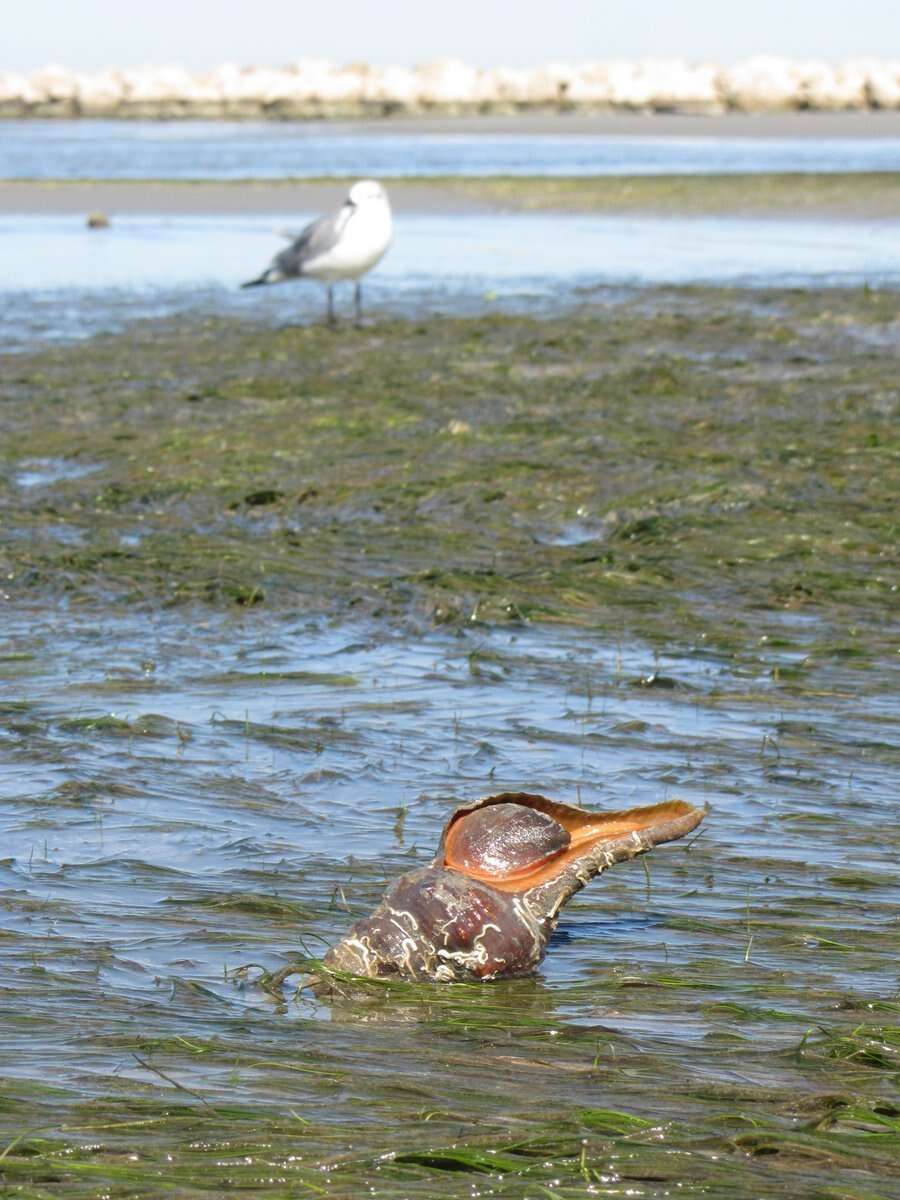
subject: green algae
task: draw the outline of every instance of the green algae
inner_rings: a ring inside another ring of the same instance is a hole
[[[128,335],[17,359],[18,380],[5,388],[7,469],[39,452],[96,464],[91,476],[4,496],[2,568],[6,592],[22,597],[61,591],[77,602],[293,606],[379,612],[395,617],[430,615],[435,622],[566,622],[670,638],[673,631],[722,646],[744,620],[748,639],[776,633],[765,614],[788,610],[833,616],[818,656],[840,657],[859,671],[873,662],[869,632],[897,583],[885,548],[897,540],[896,506],[890,483],[897,459],[896,300],[889,294],[833,292],[823,300],[803,293],[738,294],[687,289],[556,318],[496,317],[384,324],[337,341],[321,327],[266,331],[217,320],[174,326],[141,325]],[[785,687],[804,684],[810,659],[772,667]],[[60,525],[78,534],[78,546],[54,537]],[[246,506],[245,496],[277,496],[271,504]],[[850,627],[867,631],[848,644]]]
[[[897,173],[813,174],[791,173],[740,175],[711,175],[607,176],[589,179],[560,177],[533,179],[514,177],[471,180],[455,178],[442,181],[445,187],[470,199],[516,211],[560,211],[602,213],[686,214],[692,216],[740,215],[747,216],[788,215],[794,219],[829,215],[862,218],[895,217],[900,209],[900,183]]]
[[[225,321],[140,326],[125,336],[19,357],[4,389],[3,588],[13,611],[97,624],[94,676],[78,675],[67,642],[9,642],[41,674],[60,652],[67,669],[64,694],[32,696],[30,671],[0,703],[0,734],[16,772],[35,762],[40,786],[14,801],[13,831],[34,828],[34,859],[0,859],[5,1077],[0,1085],[0,1192],[25,1197],[383,1196],[388,1198],[610,1196],[891,1200],[897,1196],[899,1051],[894,866],[899,848],[886,782],[896,766],[895,636],[896,298],[859,292],[742,294],[684,289],[541,320],[510,316],[378,325],[338,341],[321,328],[266,331]],[[570,763],[583,755],[592,789],[615,764],[607,799],[618,804],[637,785],[713,800],[703,834],[654,857],[648,875],[615,872],[583,896],[562,934],[583,950],[570,960],[561,941],[538,978],[455,987],[335,978],[327,995],[260,986],[284,962],[314,974],[316,954],[377,901],[387,878],[424,860],[449,806],[539,751],[576,791]],[[430,714],[427,697],[391,690],[356,664],[304,658],[308,617],[319,612],[327,625],[359,616],[375,642],[420,627],[453,659],[452,703],[477,690],[475,715]],[[191,646],[195,687],[226,706],[208,718],[160,716],[183,683],[165,645],[178,638]],[[117,670],[146,671],[154,694],[117,714],[94,711],[89,690]],[[98,464],[94,474],[21,491],[12,481],[17,463],[41,453]],[[526,657],[534,632],[610,647],[607,671],[565,655]],[[345,833],[347,857],[319,844],[324,820],[303,810],[311,791],[339,801],[326,820]],[[392,853],[368,856],[352,815],[375,795],[367,822],[392,829]],[[123,649],[109,631],[116,613],[152,627],[163,612],[172,623]],[[179,842],[192,819],[217,855],[193,864]],[[74,862],[52,851],[68,820],[89,849]],[[486,714],[517,692],[527,698],[501,736]],[[297,623],[300,654],[288,657],[276,621]],[[222,659],[223,631],[249,640],[246,656]],[[148,862],[124,857],[116,827],[137,839]],[[188,728],[199,774],[176,758]],[[256,753],[263,765],[245,780],[234,764]],[[58,782],[71,760],[97,777]],[[553,695],[552,716],[534,706],[535,687]],[[151,967],[141,956],[154,938],[167,947]],[[60,524],[82,535],[80,546],[53,537]],[[208,807],[192,812],[196,784],[208,787]],[[446,775],[419,778],[445,755]],[[375,743],[368,722],[392,731]],[[174,791],[175,817],[158,806]]]
[[[393,202],[402,210],[423,212],[453,209],[662,215],[713,216],[781,216],[797,219],[831,216],[852,219],[895,218],[900,210],[900,183],[896,172],[819,173],[790,172],[741,174],[565,176],[393,177],[387,182]],[[352,176],[295,179],[222,181],[138,179],[128,180],[7,180],[0,182],[0,194],[6,207],[16,203],[22,211],[63,204],[71,198],[85,206],[106,187],[114,190],[113,209],[154,211],[162,201],[177,211],[252,211],[259,206],[263,187],[267,207],[282,193],[285,207],[316,210],[329,203],[352,182]],[[198,386],[193,396],[199,403],[214,393]]]

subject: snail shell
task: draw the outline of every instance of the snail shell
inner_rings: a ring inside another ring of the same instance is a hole
[[[658,844],[684,836],[699,824],[705,813],[679,800],[616,812],[595,812],[530,793],[504,793],[456,810],[448,822],[434,861],[395,880],[371,915],[354,923],[343,939],[326,953],[325,966],[365,977],[397,977],[424,981],[485,980],[527,974],[540,963],[564,903],[593,877],[615,863],[636,857]]]
[[[567,830],[550,814],[513,802],[501,802],[469,812],[451,825],[445,842],[444,861],[446,866],[478,879],[512,881],[526,878],[570,846],[571,838]]]

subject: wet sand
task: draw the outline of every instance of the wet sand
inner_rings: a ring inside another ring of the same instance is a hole
[[[346,180],[294,181],[184,182],[163,180],[155,181],[106,181],[0,182],[0,213],[43,215],[73,215],[95,210],[122,214],[181,215],[278,214],[326,209],[342,202],[347,190]],[[495,207],[490,201],[438,183],[400,182],[390,183],[392,205],[398,213],[476,212]]]
[[[661,113],[555,113],[440,117],[394,117],[351,122],[330,122],[328,126],[336,132],[345,124],[351,124],[356,131],[417,135],[427,134],[494,135],[500,134],[652,137],[767,138],[799,137],[818,138],[853,137],[900,137],[900,111],[826,112],[790,111],[764,114],[730,113],[720,115]]]
[[[351,118],[314,118],[289,122],[324,128],[333,133],[367,133],[417,136],[446,134],[468,136],[478,135],[672,137],[746,138],[751,139],[794,137],[814,139],[844,137],[863,138],[900,136],[900,111],[811,111],[791,110],[765,113],[728,112],[724,113],[600,112],[555,111],[466,115],[398,115]],[[212,118],[212,124],[240,123],[240,118]],[[57,118],[63,127],[68,121],[86,118]],[[132,118],[118,118],[124,126],[130,125]]]
[[[827,216],[850,219],[897,218],[900,214],[900,173],[870,173],[839,174],[793,174],[638,176],[579,178],[521,177],[394,179],[388,184],[392,202],[397,214],[446,214],[503,211],[674,214],[688,215]],[[108,214],[199,215],[257,214],[319,211],[338,204],[346,192],[347,180],[334,178],[311,181],[178,182],[174,181],[0,181],[0,214],[45,215],[79,215],[98,210]]]

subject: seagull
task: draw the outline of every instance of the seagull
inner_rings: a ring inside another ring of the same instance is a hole
[[[327,320],[330,327],[336,324],[332,284],[341,280],[355,280],[354,303],[356,323],[360,325],[362,315],[360,278],[375,266],[385,253],[392,239],[392,220],[389,202],[385,191],[376,180],[361,180],[352,186],[343,205],[333,214],[319,217],[294,237],[290,245],[278,254],[260,276],[243,284],[245,288],[300,278],[311,278],[327,284]]]

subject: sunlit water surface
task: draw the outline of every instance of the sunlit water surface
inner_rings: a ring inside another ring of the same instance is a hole
[[[372,313],[421,315],[569,305],[597,289],[692,283],[749,286],[900,286],[900,221],[760,220],[737,218],[669,218],[520,214],[512,215],[422,215],[397,218],[395,244],[364,286]],[[0,330],[1,348],[25,349],[35,341],[78,338],[123,327],[129,320],[191,312],[227,313],[274,323],[315,318],[323,312],[323,290],[314,282],[241,292],[239,283],[256,275],[284,243],[278,230],[300,228],[312,213],[277,217],[134,216],[115,218],[111,229],[91,232],[78,217],[0,217],[0,234],[5,266],[0,298],[6,316]]]
[[[3,122],[0,144],[0,179],[279,179],[338,175],[391,177],[403,175],[581,175],[891,171],[900,169],[900,137],[740,138],[724,136],[687,137],[630,135],[429,132],[426,127],[414,135],[333,122],[293,122],[29,120]]]
[[[134,1072],[108,1036],[134,1013],[158,1030],[183,1031],[185,986],[208,988],[191,1029],[197,1034],[271,1008],[264,992],[226,979],[227,970],[252,961],[275,968],[297,952],[317,954],[375,901],[389,878],[427,860],[454,805],[492,791],[523,788],[598,807],[626,807],[677,796],[712,808],[699,840],[655,851],[647,877],[638,864],[619,866],[568,907],[537,986],[552,1021],[555,986],[597,980],[597,993],[556,1013],[556,1019],[593,1022],[601,1011],[611,1027],[690,1041],[704,1030],[606,996],[598,979],[612,971],[670,971],[708,955],[718,960],[710,998],[733,998],[742,978],[801,978],[804,988],[884,990],[896,971],[871,951],[886,918],[881,901],[895,883],[876,830],[894,818],[895,797],[884,758],[900,709],[886,678],[855,678],[852,666],[824,663],[803,681],[818,697],[815,725],[805,716],[809,701],[779,678],[807,659],[816,621],[786,616],[779,647],[738,661],[696,648],[659,657],[649,647],[530,627],[412,635],[314,620],[143,613],[88,620],[66,611],[6,616],[0,658],[4,700],[0,704],[0,966],[8,1010],[40,1013],[40,1030],[27,1023],[4,1044],[4,1071],[103,1088],[109,1072]],[[832,921],[857,929],[856,952],[834,954],[822,940]],[[797,910],[791,938],[767,933],[767,917],[789,906]],[[833,881],[866,877],[867,908]],[[329,1017],[328,1003],[308,999],[287,1015]],[[50,975],[37,993],[29,982],[37,965]],[[774,1068],[762,1060],[741,1070],[762,1077]],[[805,996],[783,999],[801,1021]],[[730,1063],[703,1068],[730,1075]]]

